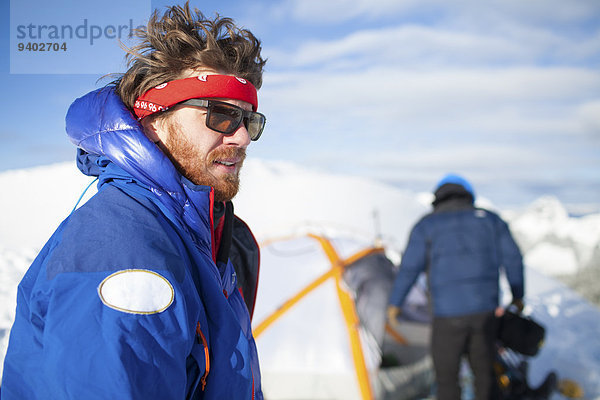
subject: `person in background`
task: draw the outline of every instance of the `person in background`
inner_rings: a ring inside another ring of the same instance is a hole
[[[433,211],[422,218],[412,229],[391,294],[387,311],[389,323],[395,323],[408,292],[423,271],[427,274],[433,314],[431,348],[437,386],[437,399],[442,400],[461,400],[459,375],[462,356],[466,355],[474,375],[475,398],[479,400],[497,399],[499,395],[493,368],[496,352],[496,317],[504,313],[499,304],[499,287],[500,269],[504,268],[511,290],[514,304],[520,312],[523,308],[524,276],[521,252],[513,239],[506,223],[496,213],[474,206],[475,193],[470,183],[459,175],[448,174],[438,183],[434,192]]]
[[[261,88],[263,67],[260,42],[250,31],[239,29],[230,18],[208,18],[187,4],[168,8],[162,16],[155,10],[144,30],[137,31],[141,43],[129,50],[129,69],[112,84],[81,97],[72,104],[66,116],[66,130],[71,141],[78,147],[77,165],[84,174],[98,177],[98,193],[65,219],[41,251],[19,284],[16,315],[5,360],[1,396],[2,400],[31,399],[262,399],[259,363],[250,323],[257,288],[259,249],[249,228],[234,214],[231,200],[238,192],[239,174],[250,142],[258,140],[265,125],[265,117],[258,112],[257,89]]]

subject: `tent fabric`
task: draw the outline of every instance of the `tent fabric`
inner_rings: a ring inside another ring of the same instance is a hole
[[[253,329],[259,352],[265,397],[271,399],[375,399],[380,390],[377,375],[381,359],[380,346],[376,338],[382,332],[373,334],[366,323],[359,317],[358,304],[363,316],[368,309],[368,302],[357,302],[357,294],[362,291],[373,292],[378,279],[365,272],[364,258],[383,255],[384,248],[363,245],[352,240],[337,238],[333,240],[314,235],[271,241],[261,246],[261,288],[257,297]],[[386,310],[384,305],[378,312],[383,316]],[[387,276],[382,282],[390,280]]]

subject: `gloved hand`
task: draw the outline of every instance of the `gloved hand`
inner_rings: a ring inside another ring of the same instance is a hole
[[[397,318],[401,313],[401,308],[393,305],[389,305],[387,308],[387,320],[389,324],[393,327],[397,326],[398,324]]]
[[[524,308],[524,304],[523,299],[513,299],[513,300],[510,306],[514,306],[519,314],[522,313],[522,312]]]

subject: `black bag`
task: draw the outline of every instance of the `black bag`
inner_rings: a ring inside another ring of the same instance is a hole
[[[498,339],[502,346],[527,356],[533,356],[537,354],[543,343],[545,335],[545,328],[534,320],[528,317],[508,311],[506,311],[503,316],[499,318],[498,325]]]

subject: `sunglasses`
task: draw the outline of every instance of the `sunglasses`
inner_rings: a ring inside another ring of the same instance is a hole
[[[239,127],[242,121],[252,141],[258,140],[262,133],[266,122],[266,117],[262,114],[257,112],[245,110],[232,104],[220,101],[201,99],[190,99],[180,103],[180,104],[193,106],[207,108],[206,125],[209,128],[223,134],[228,135],[233,134]]]

